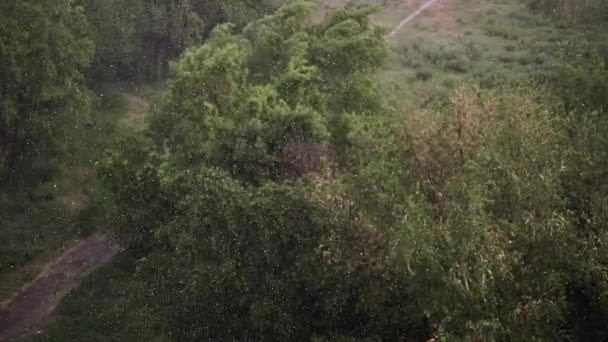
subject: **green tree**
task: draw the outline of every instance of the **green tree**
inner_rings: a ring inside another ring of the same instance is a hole
[[[201,42],[203,24],[201,16],[194,11],[191,1],[175,0],[166,0],[162,1],[144,1],[142,15],[137,17],[143,19],[137,23],[138,41],[141,45],[142,51],[141,55],[149,66],[148,70],[152,79],[159,80],[167,75],[169,60],[176,57],[187,47]]]
[[[95,77],[101,80],[116,78],[138,78],[146,80],[159,80],[167,77],[169,61],[183,52],[185,48],[201,43],[204,28],[203,17],[196,12],[192,1],[165,0],[161,1],[134,0],[128,1],[102,1],[82,0],[83,5],[86,9],[87,17],[90,22],[97,47],[92,73]]]
[[[222,25],[215,30],[204,46],[187,52],[175,68],[163,105],[151,120],[152,133],[157,145],[169,149],[172,156],[185,166],[204,162],[229,170],[235,177],[252,181],[285,177],[293,160],[290,156],[298,146],[304,146],[295,158],[306,159],[302,154],[315,154],[310,159],[319,159],[327,147],[328,139],[340,137],[338,121],[346,113],[377,115],[383,111],[370,76],[381,66],[387,54],[383,36],[363,18],[372,12],[357,7],[336,12],[321,26],[309,26],[307,20],[314,7],[311,1],[296,1],[280,8],[274,15],[265,17],[245,27],[242,34],[236,34],[234,25]],[[359,52],[350,55],[348,67],[327,59],[338,58],[340,49]]]
[[[200,45],[215,26],[227,22],[233,22],[241,27],[276,9],[278,5],[277,1],[254,1],[164,0],[160,1],[138,0],[121,1],[117,0],[101,1],[79,0],[85,8],[97,49],[91,70],[91,76],[98,81],[122,79],[161,80],[168,76],[169,62],[177,57],[188,47]]]
[[[83,70],[91,59],[93,44],[86,34],[88,30],[82,8],[70,0],[52,1],[18,1],[8,0],[0,3],[0,77],[2,81],[0,88],[0,178],[4,184],[7,179],[24,178],[45,172],[46,166],[69,140],[70,130],[79,129],[78,125],[87,114],[86,95],[81,83]]]
[[[427,316],[435,338],[439,340],[484,340],[561,339],[569,335],[561,327],[569,313],[568,300],[571,281],[579,278],[578,269],[588,262],[581,248],[588,241],[579,239],[561,193],[561,179],[568,154],[568,141],[560,119],[551,103],[552,97],[538,90],[501,89],[500,93],[481,92],[473,88],[457,90],[449,106],[438,112],[421,112],[406,120],[373,122],[365,117],[350,117],[349,140],[356,170],[349,181],[354,200],[363,211],[366,218],[388,233],[390,264],[403,272],[408,296]]]
[[[216,17],[219,20],[215,23],[230,22],[239,26],[243,26],[258,19],[267,14],[271,13],[275,10],[280,7],[280,5],[287,2],[284,0],[218,0],[214,1],[207,1],[220,10],[220,15]]]
[[[326,90],[341,78],[353,86],[360,80],[371,80],[371,74],[381,66],[387,53],[383,36],[361,17],[370,13],[354,7],[337,13],[321,26],[311,26],[307,21],[314,8],[312,1],[292,1],[273,14],[247,25],[240,34],[232,23],[218,26],[203,46],[186,52],[174,68],[166,95],[152,118],[148,137],[154,142],[126,142],[110,153],[100,173],[117,204],[121,234],[163,274],[150,286],[157,286],[170,313],[172,332],[179,340],[228,339],[309,340],[314,337],[351,336],[398,338],[421,338],[427,334],[421,312],[407,306],[409,302],[400,278],[387,267],[384,235],[358,214],[343,189],[343,182],[330,180],[331,169],[323,160],[332,161],[333,124],[347,115],[377,115],[384,110],[379,104],[339,106],[334,104],[347,102],[345,92]],[[357,52],[348,68],[320,59],[319,54],[345,55],[340,49],[352,48]],[[341,34],[329,34],[335,26]],[[318,165],[295,166],[300,162]],[[327,39],[327,51],[320,45]]]

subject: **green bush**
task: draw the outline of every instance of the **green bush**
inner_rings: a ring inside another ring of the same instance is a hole
[[[359,167],[352,180],[352,190],[359,205],[365,209],[366,217],[371,217],[389,232],[389,239],[396,242],[391,251],[391,260],[407,273],[409,292],[415,293],[417,304],[427,313],[436,338],[445,340],[540,339],[559,339],[563,320],[570,314],[567,302],[570,281],[579,277],[574,271],[585,259],[577,250],[576,232],[562,201],[560,183],[562,159],[567,156],[559,119],[549,111],[551,107],[537,98],[544,96],[531,88],[522,92],[506,89],[500,94],[459,89],[449,104],[441,113],[428,113],[396,126],[397,134],[391,136],[389,127],[363,125],[352,134]],[[546,277],[538,277],[538,272],[545,272]]]
[[[416,73],[416,78],[423,81],[427,81],[431,79],[432,77],[432,73],[430,70],[424,69],[422,70],[418,70]]]
[[[512,41],[520,39],[518,33],[514,32],[513,28],[508,25],[492,24],[488,23],[485,28],[486,34],[491,37],[497,37]]]
[[[497,59],[498,59],[499,62],[507,64],[513,63],[516,59],[516,55],[508,53],[504,53],[506,54],[500,54]]]
[[[441,67],[449,71],[459,73],[463,73],[469,71],[471,67],[471,59],[478,60],[481,56],[481,51],[478,50],[473,43],[469,42],[465,46],[461,46],[457,43],[451,44],[432,42],[427,41],[421,38],[408,45],[401,45],[397,50],[397,55],[400,62],[403,66],[419,69],[426,63],[430,63]]]
[[[456,58],[448,61],[444,64],[444,68],[449,71],[457,73],[464,73],[468,72],[471,68],[471,66],[470,62],[467,58],[463,56],[460,56]]]

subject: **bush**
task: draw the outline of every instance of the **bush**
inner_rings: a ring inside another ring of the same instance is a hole
[[[432,73],[430,70],[424,69],[422,70],[418,70],[416,73],[416,78],[423,81],[427,81],[431,79],[432,77]]]
[[[497,59],[498,59],[499,62],[507,64],[512,63],[514,62],[516,58],[514,54],[506,53],[504,54],[500,54]]]
[[[456,44],[449,44],[430,42],[421,38],[408,45],[401,45],[397,51],[399,60],[402,65],[418,69],[426,62],[439,66],[449,71],[459,73],[463,73],[469,71],[471,67],[471,59],[479,59],[482,54],[471,41],[464,46]],[[428,75],[423,75],[423,78]]]
[[[532,53],[528,54],[519,56],[517,60],[518,60],[519,64],[524,65],[540,65],[544,64],[547,58],[546,54],[540,53],[536,54]]]
[[[452,77],[447,77],[449,78],[445,78],[442,83],[444,87],[449,88],[454,88],[457,83],[457,79],[456,79]]]
[[[416,44],[408,45],[410,44],[400,44],[395,50],[396,56],[398,61],[402,66],[411,68],[416,69],[421,68],[424,62],[424,58],[416,47]]]
[[[519,35],[515,32],[513,30],[512,26],[505,25],[501,26],[498,24],[491,24],[486,26],[485,30],[487,35],[491,37],[499,37],[508,40],[515,40],[519,39]]]
[[[448,61],[444,64],[444,68],[449,71],[451,71],[457,73],[464,73],[468,72],[471,68],[471,64],[469,60],[465,57],[464,56],[460,56],[455,59]]]
[[[469,41],[465,43],[466,55],[470,60],[475,61],[480,60],[483,55],[483,53],[476,44],[473,41]]]
[[[582,260],[577,252],[575,233],[560,199],[560,163],[564,156],[563,142],[558,119],[548,109],[547,104],[538,100],[541,96],[534,88],[521,91],[507,89],[498,94],[474,89],[458,89],[445,110],[410,115],[411,121],[396,123],[394,136],[377,125],[367,133],[392,139],[363,138],[356,146],[359,166],[352,179],[356,202],[365,210],[365,216],[384,226],[395,245],[392,249],[391,260],[405,272],[410,293],[428,317],[436,339],[457,340],[479,340],[560,339],[561,324],[568,311],[565,300],[569,282],[579,276],[572,272]],[[538,272],[545,272],[546,277],[538,277]]]
[[[476,75],[479,79],[479,84],[482,89],[492,89],[504,85],[507,81],[507,77],[504,72],[500,71],[490,71],[484,72]]]

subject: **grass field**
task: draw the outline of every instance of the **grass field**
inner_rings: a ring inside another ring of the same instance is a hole
[[[392,64],[379,76],[383,81],[387,94],[392,95],[392,105],[409,109],[427,105],[437,99],[445,98],[451,89],[463,83],[472,83],[484,88],[494,88],[507,85],[516,85],[543,78],[559,64],[560,57],[570,46],[571,42],[587,40],[601,42],[602,33],[590,31],[582,27],[575,28],[571,25],[557,24],[542,16],[532,14],[520,0],[487,1],[479,0],[453,0],[439,2],[392,38],[390,42],[393,52]],[[375,18],[382,19],[382,15]]]

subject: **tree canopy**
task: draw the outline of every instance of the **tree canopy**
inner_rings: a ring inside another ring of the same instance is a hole
[[[27,174],[36,174],[48,172],[46,165],[69,138],[70,126],[75,125],[87,114],[86,95],[81,85],[84,70],[90,62],[93,50],[93,43],[87,35],[88,28],[83,8],[76,5],[72,0],[50,1],[19,1],[7,0],[0,4],[0,75],[2,81],[0,88],[0,178],[3,183],[9,179],[22,178]],[[42,161],[36,166],[35,160]]]
[[[96,45],[96,51],[90,75],[98,81],[109,81],[129,79],[158,81],[166,78],[169,73],[169,62],[177,57],[189,47],[201,45],[208,33],[217,25],[228,21],[242,26],[271,11],[277,7],[276,1],[259,1],[169,0],[156,1],[140,0],[119,1],[115,0],[106,1],[80,0],[86,10],[87,18],[91,25],[93,35]]]

